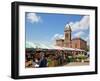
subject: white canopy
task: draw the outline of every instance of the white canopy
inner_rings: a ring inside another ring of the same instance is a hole
[[[35,48],[48,49],[53,49],[60,50],[64,50],[77,51],[86,51],[84,50],[83,50],[75,48],[71,48],[63,47],[55,46],[51,44],[45,44],[36,42],[32,43],[30,42],[26,42],[26,46],[25,44],[26,48]]]

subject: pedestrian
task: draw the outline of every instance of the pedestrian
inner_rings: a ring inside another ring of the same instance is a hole
[[[42,51],[40,54],[40,58],[39,67],[47,67],[47,59]]]

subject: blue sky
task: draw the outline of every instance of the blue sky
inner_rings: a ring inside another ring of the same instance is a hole
[[[25,29],[26,35],[26,41],[33,42],[37,41],[42,42],[52,42],[55,40],[53,39],[59,38],[63,38],[64,36],[64,29],[67,24],[71,25],[72,31],[72,38],[79,37],[80,37],[89,42],[88,39],[89,41],[89,16],[81,15],[64,14],[56,14],[42,13],[26,12],[25,17],[25,27],[26,31]]]

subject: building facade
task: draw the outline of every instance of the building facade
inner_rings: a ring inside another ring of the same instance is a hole
[[[71,48],[76,48],[84,50],[86,50],[87,46],[87,42],[81,38],[79,37],[72,39],[72,30],[70,25],[66,25],[64,31],[64,39],[56,39],[56,46],[64,47]]]

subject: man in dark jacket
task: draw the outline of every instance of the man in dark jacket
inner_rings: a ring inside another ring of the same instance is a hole
[[[47,61],[46,57],[43,57],[40,61],[39,67],[47,67]]]
[[[47,60],[44,53],[42,51],[40,54],[40,58],[39,67],[47,67]]]

